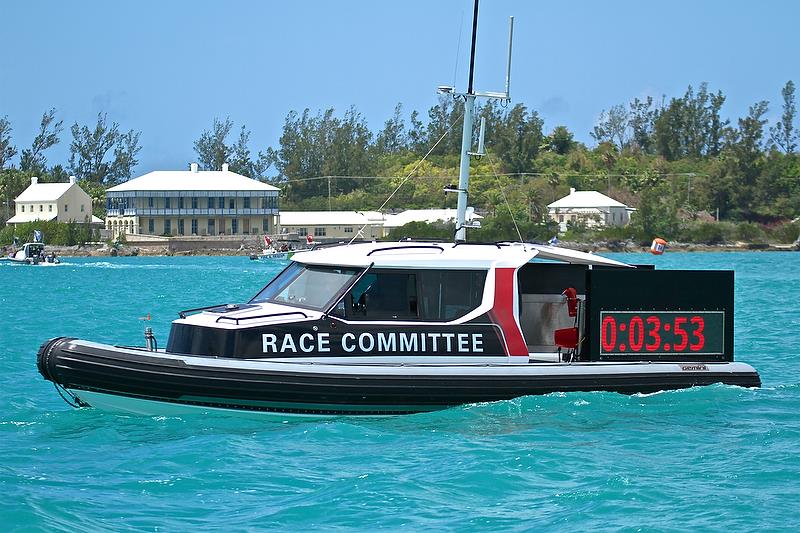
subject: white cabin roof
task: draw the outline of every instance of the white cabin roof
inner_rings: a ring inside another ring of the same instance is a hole
[[[608,196],[596,191],[576,191],[572,189],[569,195],[549,204],[547,208],[591,208],[616,207],[627,208],[626,205]]]
[[[314,265],[343,266],[366,268],[371,265],[383,268],[485,269],[495,267],[519,268],[536,257],[551,260],[558,260],[570,263],[629,267],[627,264],[600,256],[568,249],[524,243],[476,244],[433,243],[427,242],[401,241],[403,242],[377,242],[335,246],[297,253],[291,259],[304,264]]]
[[[280,191],[277,187],[267,184],[231,171],[154,171],[108,189],[108,192],[147,191]]]

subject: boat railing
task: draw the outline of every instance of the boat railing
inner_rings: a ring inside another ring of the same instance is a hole
[[[285,317],[286,316],[299,315],[304,318],[308,318],[308,315],[300,311],[292,311],[294,312],[272,313],[259,315],[240,317],[221,316],[217,318],[215,322],[218,323],[223,320],[228,320],[234,322],[237,326],[243,321],[259,319],[266,318]]]
[[[435,249],[444,252],[444,248],[440,246],[434,245],[402,245],[398,246],[393,246],[381,248],[376,248],[365,255],[369,256],[378,252],[383,252],[395,250],[420,249],[428,250]]]

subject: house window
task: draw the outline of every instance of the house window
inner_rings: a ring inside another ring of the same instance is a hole
[[[171,220],[169,219],[165,219],[164,222],[164,234],[168,234],[167,235],[171,234]]]
[[[263,209],[267,209],[268,207],[268,198],[266,197],[262,197],[261,202],[261,208]]]
[[[178,200],[178,207],[179,209],[183,209],[184,207],[184,199],[183,197],[179,197]]]
[[[235,198],[230,198],[229,201],[229,209],[233,210],[234,209],[236,208],[235,203]]]
[[[559,215],[558,218],[559,223],[563,223],[564,221],[564,217],[563,215]]]
[[[65,204],[64,207],[64,212],[68,212],[68,204]]]
[[[23,212],[25,212],[25,206],[23,205],[20,206],[20,211]]]
[[[185,233],[185,223],[184,219],[179,219],[178,222],[178,234],[180,235],[184,235]]]
[[[154,220],[155,219],[151,218],[148,221],[148,233],[153,234],[155,233],[155,229]]]
[[[85,212],[84,206],[85,208],[84,204],[81,204],[81,212]]]
[[[192,235],[197,235],[198,233],[198,220],[196,219],[192,219],[191,222],[191,231]]]
[[[193,209],[197,209],[198,207],[198,200],[196,197],[192,197],[191,200],[191,208]]]
[[[148,197],[147,200],[147,207],[149,208],[153,208],[154,206],[154,198],[152,197]]]
[[[243,204],[244,209],[249,209],[251,205],[250,200],[252,200],[248,197],[244,197],[243,200],[244,206]]]
[[[208,235],[214,235],[215,233],[215,220],[213,219],[208,219],[207,229]]]
[[[233,218],[231,221],[232,234],[237,234],[238,232],[238,219]]]
[[[219,197],[218,200],[218,208],[220,209],[224,209],[225,207],[224,197]]]
[[[264,233],[268,233],[269,229],[269,220],[266,218],[264,218],[262,222],[262,230]]]
[[[48,207],[48,211],[51,212],[52,212],[52,206],[53,208],[52,204],[49,204]]]
[[[169,197],[165,197],[165,207],[166,209],[170,209],[171,207],[171,198]]]
[[[207,208],[210,209],[214,209],[215,207],[215,200],[213,197],[209,197],[207,200]]]
[[[317,237],[324,237],[326,234],[326,228],[324,227],[315,227],[314,230],[314,236]]]
[[[39,211],[42,212],[43,210],[43,205],[40,204],[39,207],[40,208]]]
[[[303,236],[307,235],[308,233],[307,228],[303,228],[297,228],[297,234]]]
[[[352,226],[348,226],[344,227],[344,233],[353,233],[354,230]]]

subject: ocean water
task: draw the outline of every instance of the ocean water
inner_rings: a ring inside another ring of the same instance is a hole
[[[761,373],[764,388],[756,390],[719,386],[634,396],[605,393],[558,394],[459,407],[433,413],[375,419],[336,418],[316,420],[203,415],[169,418],[130,417],[68,407],[36,370],[35,355],[43,340],[62,335],[126,344],[143,344],[143,317],[148,314],[160,344],[166,343],[170,322],[180,309],[244,300],[258,291],[281,267],[237,257],[66,258],[64,265],[41,267],[0,266],[0,304],[3,310],[0,351],[0,528],[4,531],[342,530],[667,531],[708,531],[797,530],[800,525],[800,361],[797,334],[800,329],[800,255],[793,253],[668,253],[660,257],[630,254],[614,256],[632,262],[655,262],[659,268],[733,268],[736,272],[736,359],[752,363]]]

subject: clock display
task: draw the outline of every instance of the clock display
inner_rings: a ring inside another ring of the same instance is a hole
[[[601,311],[600,334],[600,353],[604,355],[627,355],[631,354],[674,355],[719,355],[724,353],[724,333],[725,311]]]

